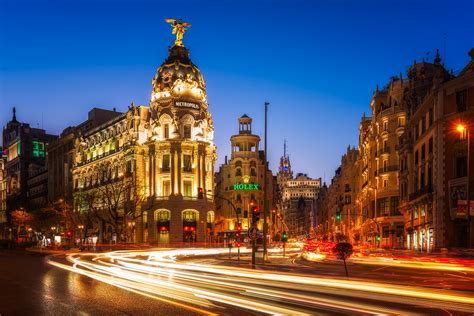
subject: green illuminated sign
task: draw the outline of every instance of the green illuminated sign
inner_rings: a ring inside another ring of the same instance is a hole
[[[258,190],[260,189],[260,185],[256,183],[239,183],[233,185],[233,190]]]

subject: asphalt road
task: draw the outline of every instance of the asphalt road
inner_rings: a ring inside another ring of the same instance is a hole
[[[46,264],[45,257],[26,253],[12,253],[0,252],[0,316],[13,315],[192,315],[197,314],[187,309],[178,307],[172,304],[168,304],[133,293],[105,283],[71,272],[55,268]]]
[[[421,271],[413,269],[355,264],[349,264],[350,274],[358,279],[342,279],[343,267],[336,262],[310,263],[296,259],[289,260],[290,265],[259,265],[256,270],[241,268],[247,265],[243,262],[237,267],[224,267],[236,263],[209,256],[193,258],[181,253],[186,250],[171,251],[165,255],[142,252],[122,252],[110,255],[93,254],[85,255],[45,257],[22,253],[0,253],[0,315],[188,315],[208,313],[223,315],[258,315],[262,313],[342,315],[398,314],[403,315],[471,315],[470,306],[474,308],[473,275],[455,272]],[[387,287],[376,282],[390,282],[410,285],[409,289],[394,285],[392,293],[384,292]],[[453,298],[467,297],[467,303],[454,303],[443,295],[461,295]],[[412,294],[401,293],[406,290],[413,290]],[[436,299],[432,297],[438,295],[444,296]],[[468,302],[472,296],[472,305]],[[368,286],[374,289],[363,289]],[[464,290],[459,292],[451,289]]]

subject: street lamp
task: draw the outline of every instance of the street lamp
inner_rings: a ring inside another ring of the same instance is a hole
[[[459,123],[456,128],[457,131],[460,135],[460,139],[463,140],[467,140],[467,175],[466,193],[467,207],[468,229],[468,245],[470,249],[471,247],[471,226],[470,203],[470,187],[469,183],[470,173],[470,135],[469,130],[465,124]]]

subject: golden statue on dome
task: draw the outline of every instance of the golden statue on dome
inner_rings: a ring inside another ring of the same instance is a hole
[[[178,19],[177,21],[174,19],[166,19],[165,21],[171,25],[173,27],[172,34],[176,34],[176,36],[175,45],[179,46],[183,46],[182,40],[184,32],[191,27],[191,24],[190,24],[186,22],[182,21],[182,19]]]

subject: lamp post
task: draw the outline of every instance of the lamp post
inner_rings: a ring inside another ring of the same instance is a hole
[[[265,117],[264,122],[265,120],[264,129],[264,209],[263,216],[264,214],[263,233],[263,262],[267,261],[268,257],[267,252],[267,244],[268,224],[267,220],[269,203],[268,202],[268,189],[267,168],[268,170],[267,163],[267,115],[269,102],[265,102]]]
[[[466,125],[462,124],[458,124],[456,130],[459,132],[461,140],[462,140],[466,139],[467,141],[467,176],[466,192],[467,208],[468,230],[468,245],[470,249],[471,247],[471,225],[470,202],[470,167],[470,132]]]

